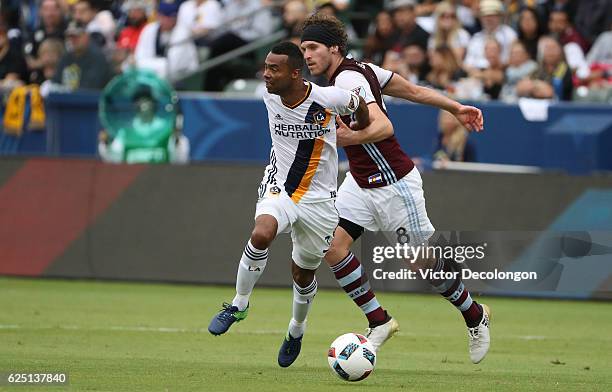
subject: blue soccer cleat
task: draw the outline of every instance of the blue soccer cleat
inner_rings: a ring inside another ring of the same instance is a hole
[[[278,364],[282,367],[288,367],[296,360],[300,353],[302,340],[302,336],[298,338],[293,338],[288,332],[285,338],[284,337],[283,343],[279,351],[278,358]]]
[[[221,311],[212,319],[209,325],[208,330],[211,334],[216,335],[220,335],[226,332],[230,328],[233,323],[243,320],[247,317],[248,313],[249,305],[244,311],[239,311],[237,307],[232,305],[228,303],[223,303],[223,307]]]

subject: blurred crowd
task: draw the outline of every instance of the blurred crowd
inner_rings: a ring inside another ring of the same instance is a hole
[[[612,30],[612,0],[577,1],[561,0],[502,1],[497,0],[430,1],[396,0],[377,14],[375,23],[364,47],[363,57],[398,73],[418,84],[426,85],[463,99],[488,99],[512,102],[521,97],[544,98],[571,100],[578,95],[587,95],[590,89],[609,89],[612,81]]]
[[[197,73],[201,63],[279,31],[285,31],[287,39],[299,40],[300,23],[312,12],[326,12],[337,16],[346,23],[353,56],[385,67],[416,83],[433,87],[460,99],[516,101],[520,97],[545,98],[561,100],[581,99],[593,95],[594,91],[609,91],[612,84],[612,0],[456,0],[452,1],[416,0],[181,0],[0,0],[0,88],[6,90],[21,85],[40,84],[43,95],[49,90],[100,89],[115,75],[131,67],[146,68],[173,82]],[[207,70],[198,90],[220,91],[235,77],[255,77],[261,65],[253,54],[245,54],[240,68],[221,66]]]

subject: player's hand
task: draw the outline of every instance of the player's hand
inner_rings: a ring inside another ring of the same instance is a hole
[[[342,147],[357,144],[354,137],[356,132],[347,126],[342,120],[340,116],[336,116],[336,121],[337,127],[336,131],[337,137],[337,146]]]
[[[474,131],[479,132],[483,130],[484,124],[483,116],[481,110],[472,106],[468,106],[462,105],[459,109],[454,115],[465,128],[469,131]]]

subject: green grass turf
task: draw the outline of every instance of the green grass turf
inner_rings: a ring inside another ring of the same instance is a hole
[[[256,289],[251,301],[251,310],[248,319],[236,325],[225,336],[213,337],[206,330],[210,318],[219,309],[221,302],[233,298],[233,287],[117,283],[0,278],[0,371],[68,371],[70,386],[4,387],[0,390],[29,391],[258,391],[442,391],[567,391],[571,390],[612,391],[612,303],[601,303],[485,298],[492,309],[492,349],[482,365],[469,363],[466,332],[461,317],[451,305],[437,296],[405,294],[379,294],[379,299],[401,323],[401,332],[379,352],[377,368],[369,378],[359,383],[348,383],[335,378],[328,369],[326,355],[328,345],[337,335],[352,331],[363,332],[365,319],[340,290],[319,291],[313,306],[301,356],[290,368],[280,369],[275,361],[290,315],[291,289]]]

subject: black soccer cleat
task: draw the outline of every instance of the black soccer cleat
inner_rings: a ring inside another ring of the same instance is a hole
[[[293,338],[288,332],[279,351],[278,358],[278,362],[279,366],[284,367],[288,367],[296,360],[300,353],[302,341],[302,336],[298,338]]]

